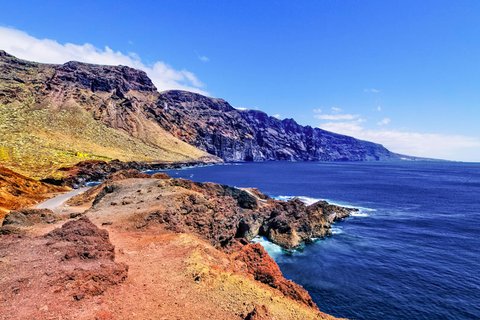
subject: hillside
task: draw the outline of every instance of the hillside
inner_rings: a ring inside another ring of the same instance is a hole
[[[34,63],[21,60],[0,51],[0,162],[4,165],[24,174],[40,178],[50,175],[59,167],[72,165],[80,161],[91,159],[104,160],[185,162],[202,160],[217,161],[214,157],[174,137],[148,118],[143,111],[146,106],[156,100],[158,93],[148,77],[143,72],[126,67],[113,67],[89,65],[72,62],[61,65],[51,65]]]
[[[258,234],[264,234],[277,243],[288,248],[293,241],[328,235],[334,221],[348,216],[351,210],[321,202],[308,206],[295,199],[287,202],[271,199],[254,189],[244,190],[213,183],[196,183],[188,180],[171,178],[164,174],[149,176],[135,170],[119,171],[102,184],[73,199],[76,204],[49,209],[27,209],[11,212],[0,226],[0,274],[9,276],[0,278],[0,319],[228,319],[249,320],[336,319],[319,310],[307,291],[299,285],[285,278],[279,267],[260,244],[250,243],[250,239]]]

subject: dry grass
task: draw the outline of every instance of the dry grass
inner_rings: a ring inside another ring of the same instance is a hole
[[[86,111],[80,107],[72,107],[61,110],[53,110],[49,108],[39,108],[31,107],[28,102],[21,104],[16,102],[8,105],[0,105],[0,163],[5,166],[28,176],[39,178],[53,175],[59,167],[72,165],[80,161],[92,159],[105,160],[118,159],[124,161],[187,161],[197,159],[205,155],[205,153],[175,138],[167,133],[157,129],[154,144],[147,144],[139,139],[133,137],[122,131],[111,128],[96,120]]]

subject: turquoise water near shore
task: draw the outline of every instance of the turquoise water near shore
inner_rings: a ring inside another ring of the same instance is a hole
[[[266,246],[286,276],[304,286],[310,293],[322,311],[338,316],[353,319],[480,319],[480,164],[445,162],[401,162],[328,163],[310,162],[295,163],[281,162],[230,164],[168,171],[174,177],[183,177],[198,181],[210,181],[243,187],[256,187],[273,197],[302,196],[304,201],[323,199],[340,204],[362,207],[361,213],[336,224],[333,236],[316,242],[292,254],[283,251],[273,245]]]

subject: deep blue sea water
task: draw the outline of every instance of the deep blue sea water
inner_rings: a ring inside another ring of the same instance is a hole
[[[322,310],[335,316],[359,319],[480,319],[480,164],[441,162],[405,162],[327,163],[294,163],[280,162],[233,164],[169,171],[172,176],[187,178],[198,181],[211,181],[242,187],[257,187],[270,196],[305,196],[364,208],[363,215],[349,218],[336,224],[333,236],[306,246],[303,251],[288,254],[271,245],[266,245],[285,275],[305,287]]]

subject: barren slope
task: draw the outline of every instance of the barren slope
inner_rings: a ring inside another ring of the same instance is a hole
[[[255,217],[251,195],[262,195],[253,189],[247,196],[241,190],[214,184],[197,184],[183,180],[170,179],[163,174],[150,178],[121,178],[134,175],[134,170],[120,175],[73,201],[83,204],[93,202],[93,206],[80,219],[68,212],[77,212],[77,208],[67,207],[59,210],[60,214],[38,210],[15,212],[9,216],[7,228],[14,234],[0,234],[0,274],[7,276],[0,277],[0,319],[239,319],[335,319],[318,310],[307,292],[300,286],[284,278],[278,266],[259,244],[251,244],[243,240],[230,238],[225,242],[224,235],[229,233],[229,221],[238,228],[238,223],[223,215],[234,211]],[[195,211],[203,218],[195,222],[188,219]],[[260,206],[271,206],[274,202],[266,202]],[[295,222],[290,220],[291,227],[295,227]]]
[[[107,160],[116,159],[124,161],[190,161],[215,158],[196,148],[174,137],[141,111],[156,100],[158,93],[148,77],[143,72],[126,67],[112,67],[89,65],[71,62],[64,65],[48,65],[22,61],[0,50],[0,162],[5,165],[22,173],[42,177],[49,175],[58,167],[72,165],[82,160],[91,159]]]

